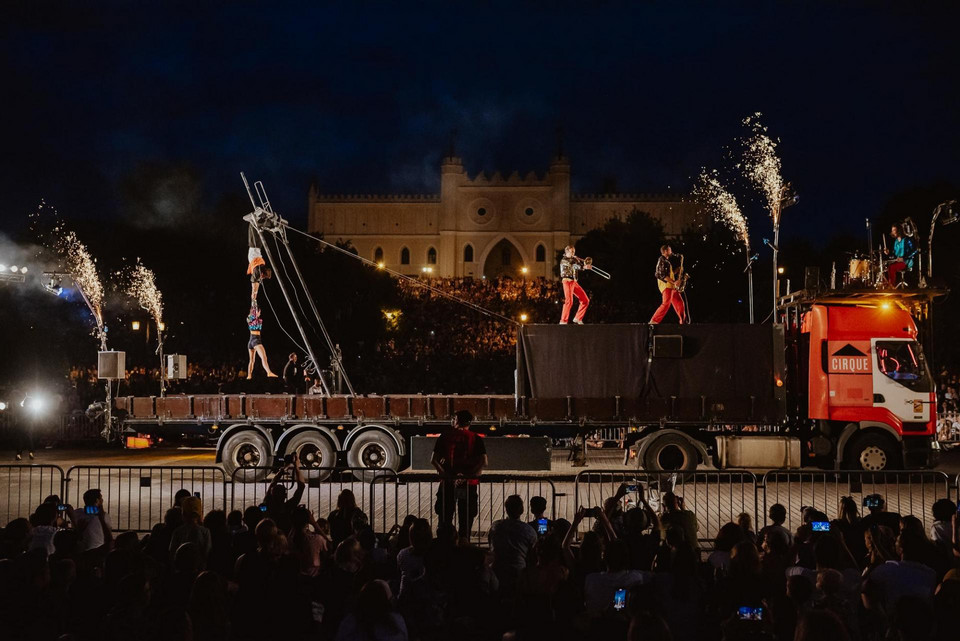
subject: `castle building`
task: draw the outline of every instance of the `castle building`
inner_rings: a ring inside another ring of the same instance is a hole
[[[440,194],[414,195],[325,195],[311,187],[309,198],[309,232],[320,233],[330,242],[349,241],[359,255],[404,274],[450,277],[492,278],[502,276],[555,279],[556,253],[614,217],[624,218],[636,209],[660,219],[668,236],[675,236],[695,224],[698,207],[677,195],[629,194],[572,194],[569,159],[561,155],[554,158],[543,177],[531,172],[522,178],[515,172],[506,179],[496,172],[491,178],[482,173],[470,179],[459,157],[448,156],[442,160]]]

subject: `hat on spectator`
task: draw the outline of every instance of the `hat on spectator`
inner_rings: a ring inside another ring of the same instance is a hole
[[[181,509],[184,515],[191,513],[195,514],[202,519],[202,503],[200,498],[193,496],[184,499],[181,505]]]

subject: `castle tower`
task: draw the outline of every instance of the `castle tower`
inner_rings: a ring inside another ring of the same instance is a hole
[[[441,161],[441,179],[439,229],[440,241],[438,266],[440,273],[458,276],[462,276],[458,269],[460,264],[459,255],[457,227],[458,200],[458,191],[460,187],[466,180],[466,175],[461,158],[449,154]]]

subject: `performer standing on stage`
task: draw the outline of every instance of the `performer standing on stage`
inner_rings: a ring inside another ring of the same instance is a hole
[[[576,280],[580,269],[592,269],[591,265],[582,265],[575,255],[575,247],[569,244],[564,251],[564,255],[560,263],[560,273],[564,294],[564,302],[560,324],[568,324],[574,296],[579,300],[579,306],[573,322],[582,325],[584,316],[589,305],[589,299],[586,293]]]
[[[888,282],[891,287],[895,287],[897,283],[896,281],[897,273],[904,270],[913,271],[914,259],[916,252],[913,240],[902,235],[899,225],[895,224],[891,228],[891,237],[894,239],[893,250],[894,261],[890,263],[887,269],[888,273]]]
[[[677,288],[677,282],[672,263],[668,260],[673,253],[670,245],[663,245],[661,249],[661,255],[656,265],[655,274],[662,297],[662,302],[649,322],[653,324],[658,324],[663,320],[671,306],[675,311],[681,324],[685,324],[685,308],[681,292]]]

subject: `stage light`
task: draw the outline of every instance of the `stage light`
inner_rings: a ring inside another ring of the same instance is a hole
[[[47,402],[43,396],[39,395],[27,395],[20,403],[21,407],[25,409],[35,416],[42,414],[46,410]]]
[[[20,270],[19,269],[16,265],[12,265],[11,267],[10,265],[10,270],[12,273],[16,273]]]
[[[784,274],[785,270],[785,268],[781,266],[777,268],[778,274]]]
[[[7,408],[7,403],[2,401],[0,401],[0,411],[5,411]]]
[[[162,332],[163,331],[165,331],[165,324],[164,322],[160,322],[159,324],[158,322],[158,330]]]
[[[385,263],[382,261],[381,261],[377,263],[377,268],[380,269],[384,269],[385,267]]]
[[[0,264],[0,272],[5,272],[7,268],[6,265],[2,264]]]
[[[131,323],[131,327],[133,331],[139,331],[140,327],[140,322],[138,321],[134,321]]]
[[[20,271],[22,274],[26,274],[28,270],[26,266],[22,266],[24,267],[21,267]]]
[[[521,313],[519,317],[520,321],[522,322],[526,322],[528,319],[528,314],[524,313]]]

